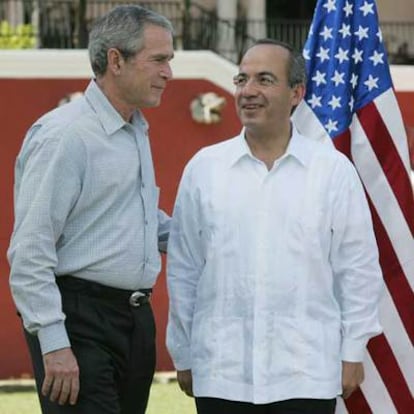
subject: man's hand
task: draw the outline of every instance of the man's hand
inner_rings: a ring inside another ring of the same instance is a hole
[[[76,404],[79,391],[79,370],[77,361],[71,349],[72,348],[64,348],[43,355],[43,359],[45,374],[45,378],[43,383],[41,392],[45,396],[49,395],[50,400],[53,402],[57,401],[61,405],[62,405],[68,402],[72,405]]]
[[[362,362],[354,362],[342,361],[342,396],[345,400],[347,398],[360,386],[364,379],[364,370]]]
[[[191,370],[185,370],[183,371],[177,371],[177,380],[182,391],[188,396],[193,397],[192,382],[192,375]]]

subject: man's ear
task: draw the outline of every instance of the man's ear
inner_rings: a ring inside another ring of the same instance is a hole
[[[116,76],[120,74],[122,66],[124,62],[124,59],[119,50],[115,48],[111,48],[107,50],[108,69],[112,74]]]
[[[301,102],[305,95],[306,89],[304,84],[296,84],[292,89],[292,103],[293,107],[295,107]]]

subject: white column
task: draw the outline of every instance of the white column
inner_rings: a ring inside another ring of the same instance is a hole
[[[255,39],[263,38],[267,36],[265,20],[266,18],[266,0],[248,0],[247,3],[246,17],[249,22],[247,28],[247,32],[249,36]]]
[[[12,26],[15,27],[23,23],[23,6],[22,1],[8,1],[7,4],[8,11],[7,14],[7,19]]]
[[[218,45],[217,43],[218,52],[230,60],[235,61],[237,56],[235,48],[235,24],[237,16],[237,0],[218,0],[217,5],[217,16],[220,21],[218,25]]]

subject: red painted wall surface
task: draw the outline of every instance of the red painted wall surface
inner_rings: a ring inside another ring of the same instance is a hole
[[[14,162],[27,129],[40,115],[53,108],[62,97],[68,93],[83,90],[89,80],[0,79],[0,123],[1,127],[0,148],[0,192],[1,196],[0,225],[0,379],[31,375],[31,367],[21,330],[20,322],[16,314],[9,290],[8,281],[9,270],[6,258],[6,254],[13,223],[13,178]],[[160,206],[170,214],[172,209],[178,184],[184,165],[199,148],[222,140],[238,133],[240,126],[234,108],[232,96],[222,89],[207,81],[199,80],[172,80],[165,92],[162,105],[158,108],[146,110],[145,114],[150,124],[150,132],[154,162],[158,184],[161,188]],[[172,364],[165,347],[165,332],[168,307],[164,272],[162,272],[155,288],[153,306],[156,314],[157,328],[157,349],[158,353],[157,370],[173,370]],[[189,108],[190,103],[199,93],[214,92],[227,98],[227,104],[223,110],[223,122],[210,125],[196,123],[192,120]]]
[[[0,148],[0,325],[0,379],[31,375],[31,368],[20,326],[9,291],[8,282],[9,269],[6,258],[6,252],[13,223],[13,203],[12,196],[14,162],[26,130],[40,115],[53,108],[62,97],[68,93],[83,90],[89,80],[69,79],[48,80],[32,79],[0,79],[0,123],[1,127]],[[235,113],[232,96],[222,89],[207,81],[199,80],[173,80],[165,92],[162,105],[158,108],[146,110],[145,114],[151,126],[150,131],[157,181],[161,188],[160,206],[171,214],[177,187],[184,165],[199,148],[225,139],[238,133],[240,125]],[[165,347],[165,332],[168,305],[165,284],[165,275],[163,271],[156,284],[153,303],[157,322],[157,349],[158,353],[157,370],[169,370],[174,369]],[[192,120],[189,109],[190,102],[200,93],[215,92],[227,98],[227,104],[223,111],[223,122],[211,125],[198,124]],[[397,97],[401,107],[405,123],[410,128],[414,128],[414,92],[398,92]]]

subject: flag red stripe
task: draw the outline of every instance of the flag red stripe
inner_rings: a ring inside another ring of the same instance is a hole
[[[410,179],[392,138],[375,104],[372,102],[357,111],[359,120],[377,157],[387,179],[396,197],[398,203],[413,236],[414,236],[414,201]]]
[[[365,398],[365,397],[360,388],[358,388],[348,399],[344,400],[347,409],[350,413],[367,414],[373,414],[368,402]]]
[[[372,359],[382,379],[399,414],[405,414],[414,413],[414,402],[410,391],[391,348],[384,334],[371,339],[368,344],[368,349]]]
[[[392,244],[378,214],[372,204],[371,200],[369,200],[373,222],[377,240],[379,245],[380,259],[380,264],[383,272],[384,280],[399,314],[405,329],[412,343],[414,344],[414,294],[401,267]]]
[[[414,345],[414,295],[405,275],[389,237],[380,218],[367,194],[367,196],[370,206],[376,238],[378,243],[380,258],[380,264],[382,269],[385,282],[404,326],[411,341]],[[351,146],[351,136],[348,130],[335,138],[334,143],[337,149],[344,153],[352,160],[350,148]]]
[[[337,150],[338,150],[344,154],[352,161],[351,150],[351,137],[349,129],[346,130],[346,131],[334,138],[333,142]]]

